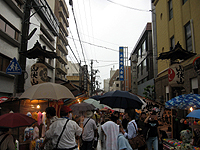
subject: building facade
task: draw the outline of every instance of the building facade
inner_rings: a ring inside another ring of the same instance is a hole
[[[20,46],[20,41],[21,37],[20,37],[22,25],[21,23],[23,18],[23,8],[24,2],[21,0],[1,0],[0,3],[0,54],[0,85],[1,83],[0,90],[0,97],[3,96],[11,96],[14,92],[14,75],[12,75],[6,74],[6,69],[8,66],[10,62],[14,57],[18,60],[19,56],[18,53]]]
[[[132,52],[131,53],[130,59],[131,63],[131,89],[133,93],[143,96],[146,96],[142,93],[144,92],[144,88],[148,86],[149,85],[154,85],[154,80],[153,59],[152,39],[152,25],[151,23],[147,23],[141,35]]]
[[[155,7],[156,17],[157,39],[157,48],[158,56],[163,53],[177,48],[174,46],[180,44],[184,50],[197,54],[186,59],[179,59],[175,62],[180,66],[182,66],[182,72],[180,77],[182,84],[170,85],[171,71],[168,70],[173,67],[173,62],[169,60],[171,59],[158,60],[158,72],[157,77],[155,80],[155,87],[157,100],[164,102],[178,95],[184,94],[195,93],[200,93],[200,87],[199,89],[200,82],[200,78],[193,68],[193,62],[195,58],[199,56],[200,52],[200,43],[198,42],[200,38],[200,19],[199,21],[200,12],[197,10],[200,5],[200,0],[152,0]]]
[[[67,63],[67,59],[68,51],[66,46],[68,45],[68,39],[67,41],[68,33],[67,27],[69,27],[69,21],[68,23],[69,14],[67,6],[65,0],[47,0],[56,17],[58,18],[59,24],[59,35],[56,42],[56,52],[58,57],[59,57],[56,61],[55,76],[56,82],[59,82],[59,80],[63,80],[67,81],[67,71],[68,71],[66,67]]]
[[[27,50],[29,50],[33,48],[37,41],[38,41],[45,50],[51,52],[55,52],[56,50],[56,43],[57,37],[59,34],[59,24],[58,20],[51,9],[47,1],[45,0],[32,0],[32,5],[36,6],[35,8],[30,10],[30,15],[35,14],[30,18],[29,33],[34,29],[36,28],[37,30],[28,42]],[[45,58],[45,60],[44,64],[46,65],[47,69],[47,73],[48,81],[51,82],[55,82],[55,75],[56,59]],[[25,90],[32,86],[31,80],[32,78],[31,70],[31,66],[36,63],[37,63],[38,59],[28,59],[27,57],[26,61],[26,65],[27,79],[26,77],[24,88]],[[47,6],[41,8],[41,11],[36,10],[42,6]]]

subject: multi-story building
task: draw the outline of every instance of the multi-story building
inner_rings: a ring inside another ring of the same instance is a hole
[[[18,52],[20,47],[20,43],[21,35],[20,37],[22,25],[21,23],[23,18],[23,9],[24,1],[20,0],[1,0],[0,3],[0,54],[0,97],[3,96],[11,96],[14,92],[14,75],[12,75],[6,74],[6,69],[8,66],[10,62],[14,57],[18,60],[19,57]]]
[[[157,50],[159,58],[163,54],[171,50],[175,51],[178,49],[183,49],[181,50],[184,54],[187,51],[197,55],[187,55],[182,59],[176,59],[176,62],[180,68],[176,68],[177,71],[182,73],[174,74],[180,81],[172,85],[171,82],[174,78],[172,75],[172,70],[174,65],[174,61],[172,61],[172,58],[163,60],[159,59],[158,62],[158,72],[157,77],[155,80],[155,85],[156,95],[157,99],[164,102],[178,95],[184,94],[195,93],[200,93],[200,78],[193,68],[193,62],[196,57],[200,55],[200,43],[198,42],[200,39],[200,18],[199,20],[200,12],[197,10],[200,5],[200,0],[153,0],[152,2],[154,3],[156,15],[157,41]],[[178,56],[181,54],[177,53],[177,54],[171,56]]]
[[[147,25],[146,25],[133,50],[131,53],[130,59],[131,61],[131,86],[132,92],[139,95],[144,96],[143,91],[144,93],[144,88],[148,86],[149,85],[154,85],[154,79],[153,81],[154,76],[153,65],[153,58],[152,39],[152,28],[151,23],[147,23]]]
[[[65,0],[47,0],[56,17],[58,18],[59,22],[59,35],[56,42],[56,52],[59,57],[56,61],[56,65],[55,76],[56,82],[59,82],[59,80],[63,80],[67,81],[66,74],[67,76],[67,69],[66,67],[67,63],[67,59],[68,51],[66,47],[68,45],[68,41],[66,37],[68,36],[68,32],[67,27],[69,27],[69,24],[67,19],[69,18],[69,14],[67,6],[65,2]]]
[[[44,50],[51,52],[55,52],[56,48],[56,40],[59,33],[59,23],[57,19],[46,0],[33,0],[32,3],[34,9],[30,9],[30,15],[35,14],[31,17],[30,18],[29,33],[34,29],[36,28],[37,30],[28,42],[27,50],[29,50],[33,48],[37,41],[42,45],[40,46],[46,49]],[[55,70],[56,64],[55,66],[56,59],[45,58],[45,62],[44,63],[47,67],[47,73],[48,81],[51,82],[55,82]],[[32,86],[31,81],[31,66],[36,63],[39,59],[28,59],[27,57],[26,62],[26,71],[28,75],[26,80],[25,81],[25,87],[24,85],[25,90],[31,86]],[[37,10],[40,8],[40,11]],[[41,6],[46,6],[44,7]]]

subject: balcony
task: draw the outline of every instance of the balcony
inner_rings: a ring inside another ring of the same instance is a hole
[[[38,14],[45,23],[50,30],[54,36],[58,36],[59,32],[59,23],[56,17],[52,11],[49,5],[46,0],[32,0],[34,8],[37,12]],[[41,7],[41,6],[45,6],[46,7]]]
[[[49,40],[48,40],[44,34],[40,34],[40,38],[53,52],[55,49],[55,48]],[[42,32],[41,31],[41,33],[42,33]]]
[[[58,17],[62,17],[64,22],[65,22],[66,26],[69,27],[69,25],[68,21],[66,17],[66,15],[63,8],[61,7],[59,7],[59,10],[60,16]]]
[[[17,2],[13,0],[4,0],[8,5],[8,7],[9,5],[22,20],[23,18],[23,11],[22,6],[23,6],[25,2],[22,0],[18,0],[18,2]],[[21,7],[22,8],[19,7],[20,5]]]
[[[60,0],[60,5],[63,7],[67,18],[69,18],[69,14],[67,6],[64,0]]]
[[[58,39],[57,45],[59,50],[63,52],[64,54],[68,55],[68,51],[66,47],[63,43],[61,39]]]
[[[59,34],[59,38],[66,47],[68,45],[68,41],[66,37],[60,32]]]
[[[59,20],[60,26],[65,34],[65,36],[68,36],[68,31],[66,25],[66,24],[61,16],[60,18],[59,16]],[[67,22],[68,22],[68,21],[67,20]]]
[[[67,70],[64,65],[65,64],[63,64],[57,60],[56,61],[56,69],[60,72],[65,75],[67,74]]]
[[[63,56],[63,53],[61,51],[57,50],[57,55],[59,58],[57,59],[65,65],[67,65],[67,61],[65,53]]]

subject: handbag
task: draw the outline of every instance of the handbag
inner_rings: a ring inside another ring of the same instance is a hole
[[[68,118],[67,120],[60,135],[57,142],[56,146],[57,147],[52,150],[59,150],[58,147],[59,142],[62,135],[64,131],[69,120]]]
[[[132,149],[136,149],[141,147],[144,146],[145,146],[146,142],[144,136],[139,134],[137,129],[136,128],[135,124],[132,122],[134,126],[137,133],[137,136],[133,138],[128,140],[130,145],[131,145]]]

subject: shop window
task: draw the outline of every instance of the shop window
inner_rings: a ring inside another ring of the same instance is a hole
[[[169,9],[169,19],[170,21],[173,17],[173,11],[172,0],[170,0],[168,1]]]
[[[186,47],[187,52],[188,51],[192,51],[192,39],[191,28],[190,23],[187,23],[185,26],[185,33]]]
[[[10,61],[12,60],[7,57],[3,55],[0,55],[0,71],[6,72],[6,69],[10,63]]]

